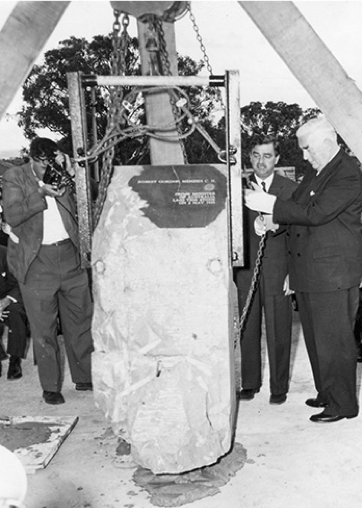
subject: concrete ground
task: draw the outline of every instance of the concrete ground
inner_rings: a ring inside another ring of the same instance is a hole
[[[360,506],[362,502],[362,460],[361,417],[330,424],[317,424],[309,421],[310,414],[320,411],[307,407],[304,402],[307,398],[315,395],[311,372],[298,319],[298,313],[294,313],[292,366],[290,392],[286,403],[280,406],[269,405],[268,366],[264,368],[264,385],[253,401],[240,403],[235,439],[247,450],[247,461],[242,469],[222,488],[219,494],[191,503],[196,508],[339,508]],[[130,458],[116,456],[117,439],[110,432],[102,414],[94,405],[92,393],[75,391],[66,366],[63,394],[67,402],[60,406],[49,406],[43,402],[36,370],[30,350],[28,358],[24,363],[24,377],[17,381],[6,381],[6,362],[3,362],[3,375],[0,379],[1,407],[0,414],[12,416],[79,416],[79,422],[46,468],[28,476],[28,490],[25,502],[26,508],[146,508],[152,506],[147,492],[134,485],[132,477],[135,467]],[[362,363],[358,367],[358,385],[360,386]]]

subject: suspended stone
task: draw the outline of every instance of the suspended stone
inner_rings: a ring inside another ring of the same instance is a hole
[[[235,298],[230,261],[229,220],[227,210],[227,180],[223,166],[179,166],[115,167],[100,221],[94,235],[92,253],[94,304],[93,335],[95,343],[93,358],[93,375],[96,403],[101,408],[116,434],[130,444],[132,457],[140,465],[156,473],[178,473],[213,464],[230,450],[234,430],[235,396],[233,347],[234,336]]]

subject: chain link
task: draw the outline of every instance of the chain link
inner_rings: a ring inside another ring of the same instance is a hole
[[[234,347],[236,348],[237,343],[245,327],[246,321],[250,311],[253,300],[260,278],[261,268],[262,264],[262,260],[266,239],[266,233],[264,233],[261,238],[259,244],[258,250],[251,283],[247,296],[240,318],[238,325],[238,329],[239,333],[235,339]]]

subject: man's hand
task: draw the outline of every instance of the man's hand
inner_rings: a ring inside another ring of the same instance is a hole
[[[58,150],[56,153],[55,161],[62,167],[64,167],[71,176],[74,176],[75,174],[70,158],[68,155]]]
[[[60,197],[64,194],[66,190],[65,187],[58,189],[56,186],[48,184],[43,184],[38,190],[39,194],[43,197],[47,196],[54,197]]]
[[[265,213],[272,214],[275,202],[277,198],[273,195],[267,193],[261,190],[257,184],[251,182],[254,190],[245,189],[245,203],[247,207],[253,210],[258,211]]]
[[[11,300],[6,295],[5,298],[1,298],[0,303],[0,318],[1,320],[1,315],[3,314],[5,309],[11,304]]]
[[[279,224],[274,223],[271,215],[260,215],[255,219],[254,224],[254,228],[255,232],[258,236],[262,236],[264,234],[268,231],[270,231],[274,232],[279,228]]]
[[[283,285],[283,289],[285,296],[288,296],[295,293],[295,291],[291,289],[290,290],[289,281],[289,274],[287,274]]]

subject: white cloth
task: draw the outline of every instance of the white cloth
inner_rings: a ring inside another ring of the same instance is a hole
[[[63,240],[69,238],[69,236],[65,228],[59,211],[57,205],[55,198],[47,196],[45,197],[48,207],[43,213],[44,226],[43,235],[43,239],[42,244],[49,245]]]

